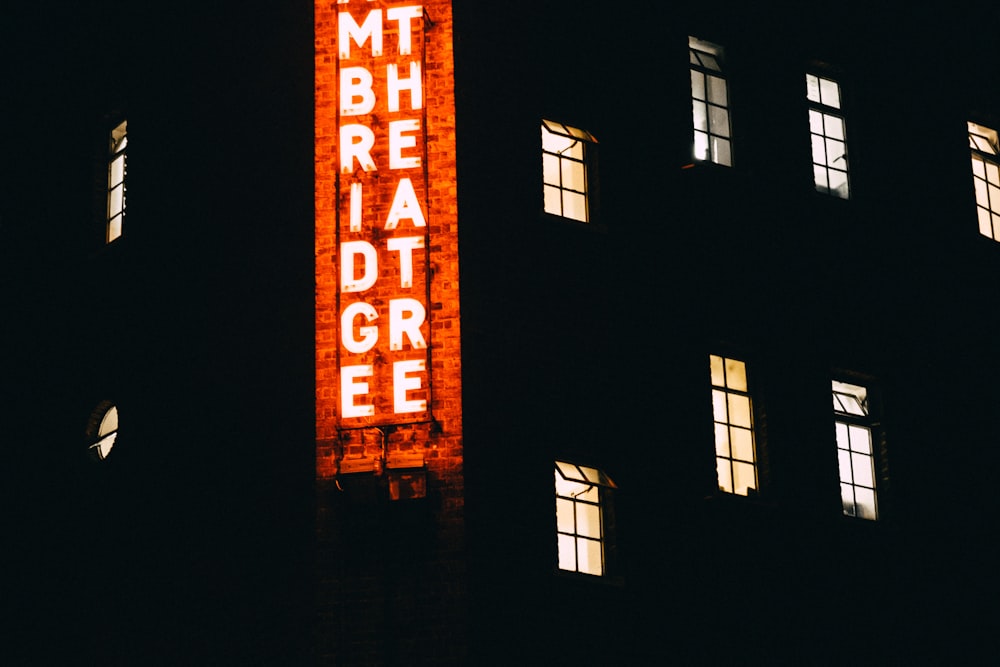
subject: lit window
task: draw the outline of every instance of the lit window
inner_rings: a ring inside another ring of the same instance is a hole
[[[878,518],[872,428],[874,422],[869,407],[868,390],[862,386],[832,381],[832,392],[838,453],[841,493],[844,515],[873,520]]]
[[[816,191],[845,199],[849,198],[848,166],[845,121],[841,108],[842,104],[840,86],[836,81],[807,73],[806,78],[809,106],[809,118],[813,168]]]
[[[114,404],[103,403],[95,412],[92,418],[92,424],[96,424],[96,428],[89,429],[92,442],[89,447],[91,454],[98,460],[103,460],[107,458],[115,444],[118,434],[118,409]]]
[[[979,230],[982,235],[1000,241],[1000,174],[998,154],[998,136],[996,131],[968,121],[968,132],[977,207]]]
[[[598,469],[556,460],[555,469],[556,512],[559,569],[599,576],[606,575],[606,548],[608,536],[608,503],[610,491],[617,487],[606,475]]]
[[[126,189],[125,184],[127,168],[126,159],[127,135],[126,121],[124,121],[111,131],[109,139],[108,185],[107,209],[106,242],[110,243],[122,235],[122,227],[126,204]]]
[[[717,472],[719,489],[725,492],[745,496],[758,489],[755,440],[752,403],[749,391],[747,367],[745,362],[711,354],[710,361]]]
[[[543,168],[544,212],[588,223],[591,219],[589,183],[597,141],[593,135],[583,130],[543,119],[541,127]]]
[[[689,36],[689,52],[694,130],[694,159],[713,162],[721,165],[732,166],[731,129],[727,80],[722,69],[722,47]]]

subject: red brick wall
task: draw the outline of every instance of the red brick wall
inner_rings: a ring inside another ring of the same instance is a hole
[[[461,662],[464,653],[464,552],[461,379],[453,62],[451,2],[439,0],[423,2],[424,17],[412,19],[412,55],[399,55],[397,22],[386,19],[389,8],[420,6],[415,2],[381,2],[318,0],[315,5],[315,123],[316,445],[318,564],[318,655],[322,664],[437,663]],[[365,240],[378,251],[379,279],[363,292],[340,291],[340,243]],[[370,11],[383,11],[383,56],[373,58],[369,45],[351,44],[351,58],[338,59],[338,12],[348,11],[360,25]],[[426,307],[426,319],[419,329],[428,348],[414,348],[406,339],[402,350],[390,350],[388,302],[400,298],[415,298]],[[373,75],[376,106],[368,115],[341,117],[338,80],[340,67],[365,66]],[[350,173],[339,173],[339,127],[356,123],[372,129],[376,140],[371,155],[377,169],[365,171],[355,162]],[[359,300],[369,304],[379,313],[375,322],[357,318],[353,326],[377,325],[379,342],[369,352],[351,353],[342,343],[341,316],[346,306]],[[346,417],[341,408],[340,368],[357,364],[373,366],[369,395],[354,402],[374,404],[374,416]],[[409,391],[406,398],[427,400],[425,411],[396,414],[393,410],[392,363],[401,360],[425,360],[427,370],[420,374],[421,388]],[[402,459],[426,462],[426,499],[389,501],[387,468]],[[396,64],[405,78],[410,59],[421,62],[423,109],[411,109],[410,92],[400,93],[400,112],[390,112],[385,99],[385,65]],[[389,170],[388,123],[404,119],[419,120],[416,147],[403,150],[405,156],[421,156],[420,167]],[[425,228],[404,217],[395,230],[384,227],[399,178],[411,179],[426,221]],[[388,238],[422,236],[425,248],[413,251],[414,278],[412,287],[400,286],[398,254],[386,250]],[[350,183],[362,183],[364,194],[361,231],[350,229]]]

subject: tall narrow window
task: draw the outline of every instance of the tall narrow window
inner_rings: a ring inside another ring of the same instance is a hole
[[[127,132],[126,121],[123,121],[110,132],[109,143],[108,184],[107,209],[106,242],[110,243],[121,236],[126,204],[126,177],[127,167],[126,160]]]
[[[849,185],[845,119],[843,115],[840,85],[834,80],[811,74],[806,75],[813,168],[816,191],[845,199],[849,198],[850,190]]]
[[[718,485],[721,491],[745,496],[758,489],[756,449],[752,403],[749,387],[746,362],[711,354],[710,362]]]
[[[592,216],[591,208],[590,181],[593,176],[597,139],[587,131],[543,119],[541,127],[543,171],[544,212],[588,223]]]
[[[609,537],[610,510],[608,504],[614,484],[601,470],[563,461],[555,461],[556,514],[559,569],[603,577],[607,572],[606,548]]]
[[[721,47],[689,36],[689,52],[694,130],[694,159],[732,167],[731,127],[728,84],[722,68],[723,51]]]
[[[870,411],[867,387],[833,381],[832,389],[842,502],[844,515],[873,520],[878,519],[872,428],[875,422]]]
[[[981,235],[1000,241],[1000,179],[998,134],[995,130],[968,121],[968,132],[976,199],[979,228]]]

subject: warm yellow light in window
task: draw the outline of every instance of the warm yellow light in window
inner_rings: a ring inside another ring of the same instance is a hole
[[[126,205],[126,188],[125,183],[127,167],[126,158],[126,151],[128,139],[127,132],[127,122],[124,121],[112,130],[109,140],[109,153],[106,242],[110,243],[122,235],[122,226]]]
[[[712,397],[716,458],[719,488],[724,492],[745,495],[757,488],[755,451],[753,429],[752,402],[748,392],[746,362],[717,355],[710,355],[710,369],[712,385]]]
[[[555,474],[558,565],[560,569],[599,576],[604,575],[603,544],[604,537],[601,498],[601,487],[613,487],[612,482],[597,469],[564,462],[557,460]]]
[[[112,406],[107,411],[102,418],[97,432],[98,440],[89,447],[97,454],[98,459],[103,460],[109,455],[116,441],[118,432],[118,411],[116,406]]]

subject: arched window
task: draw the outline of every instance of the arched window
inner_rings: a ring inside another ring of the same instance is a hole
[[[89,451],[96,460],[104,460],[109,456],[116,442],[118,435],[118,407],[110,402],[102,402],[94,412],[91,419],[91,425],[88,432],[90,442]]]

